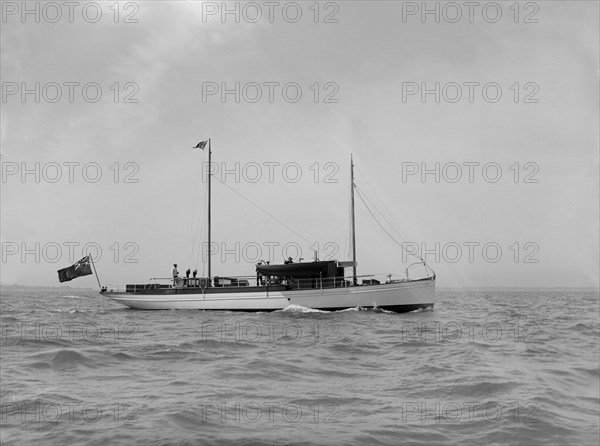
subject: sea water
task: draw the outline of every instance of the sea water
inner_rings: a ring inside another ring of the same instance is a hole
[[[357,308],[335,312],[318,312],[299,307],[268,313],[184,311],[144,311],[127,309],[93,292],[83,293],[8,291],[1,295],[1,439],[3,445],[85,445],[300,444],[545,444],[599,444],[599,296],[596,290],[440,290],[434,309],[403,314]]]

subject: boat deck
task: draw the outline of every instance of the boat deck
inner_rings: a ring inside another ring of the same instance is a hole
[[[389,280],[382,282],[370,276],[365,276],[361,283],[354,284],[346,278],[308,279],[284,281],[281,283],[261,284],[260,279],[253,278],[258,285],[252,283],[247,276],[226,284],[220,282],[215,278],[216,286],[210,286],[208,279],[178,279],[177,285],[154,282],[145,284],[128,284],[124,286],[110,286],[104,291],[132,294],[157,295],[188,294],[204,294],[247,293],[261,293],[291,291],[316,290],[343,288],[364,288],[385,285],[432,280],[432,277],[407,280]],[[230,281],[235,278],[226,278]]]

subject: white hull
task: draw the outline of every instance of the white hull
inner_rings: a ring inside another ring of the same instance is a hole
[[[169,289],[168,293],[155,294],[117,292],[107,291],[102,293],[117,302],[131,308],[153,310],[190,309],[207,310],[250,311],[270,311],[283,309],[291,305],[297,305],[309,308],[324,310],[336,310],[355,307],[376,307],[399,312],[410,311],[422,308],[433,307],[435,298],[435,279],[427,279],[385,284],[290,291],[242,292],[239,287],[230,292],[208,293],[197,293],[181,292],[177,289]]]

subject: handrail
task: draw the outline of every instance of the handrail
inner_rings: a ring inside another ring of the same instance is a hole
[[[227,279],[244,279],[248,280],[256,279],[256,275],[246,275],[242,276],[232,275],[228,275],[226,276],[216,276],[210,277],[211,281],[216,278]],[[356,278],[370,278],[380,276],[390,276],[390,273],[378,272],[380,273],[357,275]],[[160,280],[171,281],[174,279],[171,277],[152,277],[147,280]],[[353,277],[344,275],[345,276],[331,276],[323,279],[339,279],[346,278],[350,279]],[[180,279],[210,279],[207,277],[193,277],[179,276]],[[418,265],[425,264],[422,262],[416,262],[409,265],[407,269],[414,265]],[[428,265],[424,265],[429,269],[433,274],[434,272]],[[397,274],[391,274],[391,276],[400,276]],[[297,280],[304,280],[302,279],[294,279]],[[271,277],[277,277],[276,275]]]
[[[215,276],[211,278],[203,277],[179,277],[185,284],[173,288],[199,288],[203,290],[209,287],[242,287],[255,286],[266,287],[268,293],[269,287],[282,285],[287,286],[292,290],[297,290],[310,288],[315,289],[331,288],[355,286],[353,285],[351,276],[335,276],[323,278],[321,272],[319,277],[298,279],[273,276]],[[362,279],[363,283],[356,286],[361,286],[381,284],[400,283],[414,280],[435,279],[435,272],[422,262],[415,262],[407,267],[404,276],[381,273],[358,275],[356,279]],[[173,278],[154,278],[147,279],[154,283],[143,283],[122,285],[108,284],[106,288],[111,291],[131,291],[135,292],[140,290],[157,289],[161,287],[173,287],[173,283]],[[408,277],[408,268],[420,264],[424,265],[428,274],[426,277],[412,279]],[[215,279],[231,280],[231,283],[224,283],[216,284]],[[429,275],[428,268],[433,275]],[[156,281],[165,281],[162,284]]]
[[[423,265],[428,278],[432,278],[435,279],[436,275],[435,271],[427,265],[425,261],[421,259],[421,261],[409,264],[405,270],[405,274],[406,280],[410,280],[409,277],[409,270],[412,266],[417,265]],[[429,271],[431,271],[431,275],[429,275]]]

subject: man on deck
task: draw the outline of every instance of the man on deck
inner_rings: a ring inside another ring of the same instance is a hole
[[[177,264],[173,264],[172,277],[173,275],[173,285],[175,288],[176,284],[176,281],[178,277],[178,275]]]

